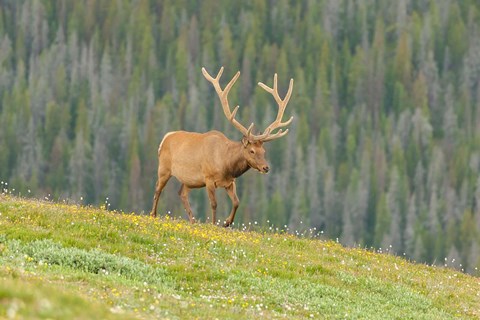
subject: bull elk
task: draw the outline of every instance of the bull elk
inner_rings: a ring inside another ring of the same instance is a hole
[[[212,222],[216,224],[216,212],[217,204],[215,194],[216,188],[224,188],[232,202],[232,209],[223,226],[227,227],[232,224],[239,204],[239,200],[236,191],[235,179],[251,168],[255,169],[262,173],[267,173],[270,169],[265,157],[265,150],[262,143],[283,137],[288,133],[288,129],[280,129],[292,123],[293,117],[282,123],[282,118],[293,89],[293,78],[290,81],[288,90],[283,100],[279,95],[277,84],[277,74],[274,74],[273,89],[260,82],[259,86],[272,95],[278,105],[278,111],[276,119],[260,134],[252,134],[253,123],[247,128],[235,119],[239,106],[235,107],[231,112],[228,100],[228,93],[240,75],[238,71],[223,90],[221,87],[219,81],[224,69],[222,66],[216,77],[212,77],[203,67],[202,72],[206,79],[211,82],[219,97],[225,116],[243,135],[241,141],[233,141],[227,138],[223,133],[214,130],[204,133],[177,131],[167,133],[160,144],[158,151],[159,166],[151,216],[156,217],[157,206],[160,195],[168,180],[174,175],[181,183],[179,194],[191,223],[196,222],[189,203],[188,195],[191,189],[206,187],[212,210]]]

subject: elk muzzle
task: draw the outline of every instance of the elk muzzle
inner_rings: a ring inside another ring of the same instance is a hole
[[[250,166],[255,169],[261,173],[263,174],[267,174],[270,170],[269,164],[265,161],[261,161],[263,162],[258,162],[254,164],[256,165]]]

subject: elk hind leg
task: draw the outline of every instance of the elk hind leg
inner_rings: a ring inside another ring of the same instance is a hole
[[[193,213],[191,209],[188,197],[188,195],[191,189],[189,188],[184,184],[182,184],[180,189],[178,193],[181,199],[185,209],[188,215],[191,224],[195,223],[195,219],[193,215]]]
[[[232,208],[231,212],[229,216],[226,220],[224,224],[224,227],[228,227],[233,223],[236,212],[239,206],[239,199],[236,192],[236,186],[234,181],[231,185],[225,188],[227,192],[227,193],[230,198],[232,202]]]
[[[156,184],[153,202],[152,210],[150,214],[153,218],[157,216],[157,207],[159,198],[162,191],[171,176],[169,172],[163,172],[159,167],[158,178]]]
[[[212,212],[212,223],[215,224],[216,224],[216,215],[217,203],[215,193],[215,183],[207,181],[206,186],[208,196],[210,201]]]

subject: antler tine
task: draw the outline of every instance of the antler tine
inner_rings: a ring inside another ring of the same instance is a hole
[[[270,141],[284,136],[289,133],[289,129],[286,129],[284,132],[281,128],[279,131],[272,135],[267,136],[266,138],[261,141],[265,142]]]
[[[222,66],[219,71],[215,79],[215,80],[219,81],[219,80],[223,73],[224,69],[224,67]]]
[[[258,139],[256,140],[268,141],[279,138],[284,136],[288,133],[288,129],[284,131],[281,129],[277,132],[273,134],[269,134],[276,129],[284,127],[290,124],[293,120],[293,116],[289,118],[290,119],[282,123],[282,118],[285,111],[287,105],[290,99],[293,89],[293,79],[290,79],[289,87],[285,96],[283,100],[278,93],[278,78],[276,72],[274,75],[273,88],[268,87],[268,86],[261,82],[258,83],[259,86],[266,91],[273,95],[274,98],[277,103],[279,108],[276,119],[267,127],[262,135],[261,134],[262,139]]]
[[[219,71],[216,77],[214,78],[210,75],[204,67],[202,67],[202,72],[204,76],[208,81],[212,83],[218,95],[225,115],[230,122],[246,137],[250,136],[253,126],[253,122],[249,129],[246,128],[235,119],[235,116],[238,110],[239,106],[235,107],[232,113],[230,109],[228,101],[228,94],[230,90],[240,75],[240,71],[238,71],[225,87],[226,88],[222,89],[219,82],[224,70],[224,67],[222,66]]]
[[[237,105],[232,112],[230,117],[229,120],[230,121],[232,121],[234,118],[239,108],[239,106]]]

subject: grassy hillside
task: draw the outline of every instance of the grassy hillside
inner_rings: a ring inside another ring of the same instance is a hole
[[[1,195],[0,200],[0,317],[13,318],[149,319],[158,318],[184,319],[203,318],[235,319],[256,318],[358,318],[378,319],[395,318],[429,319],[480,318],[480,279],[451,270],[410,263],[400,258],[359,249],[347,249],[333,242],[295,238],[289,235],[231,230],[204,224],[190,225],[185,222],[171,219],[152,219],[148,217],[110,212],[101,209],[20,199]]]

